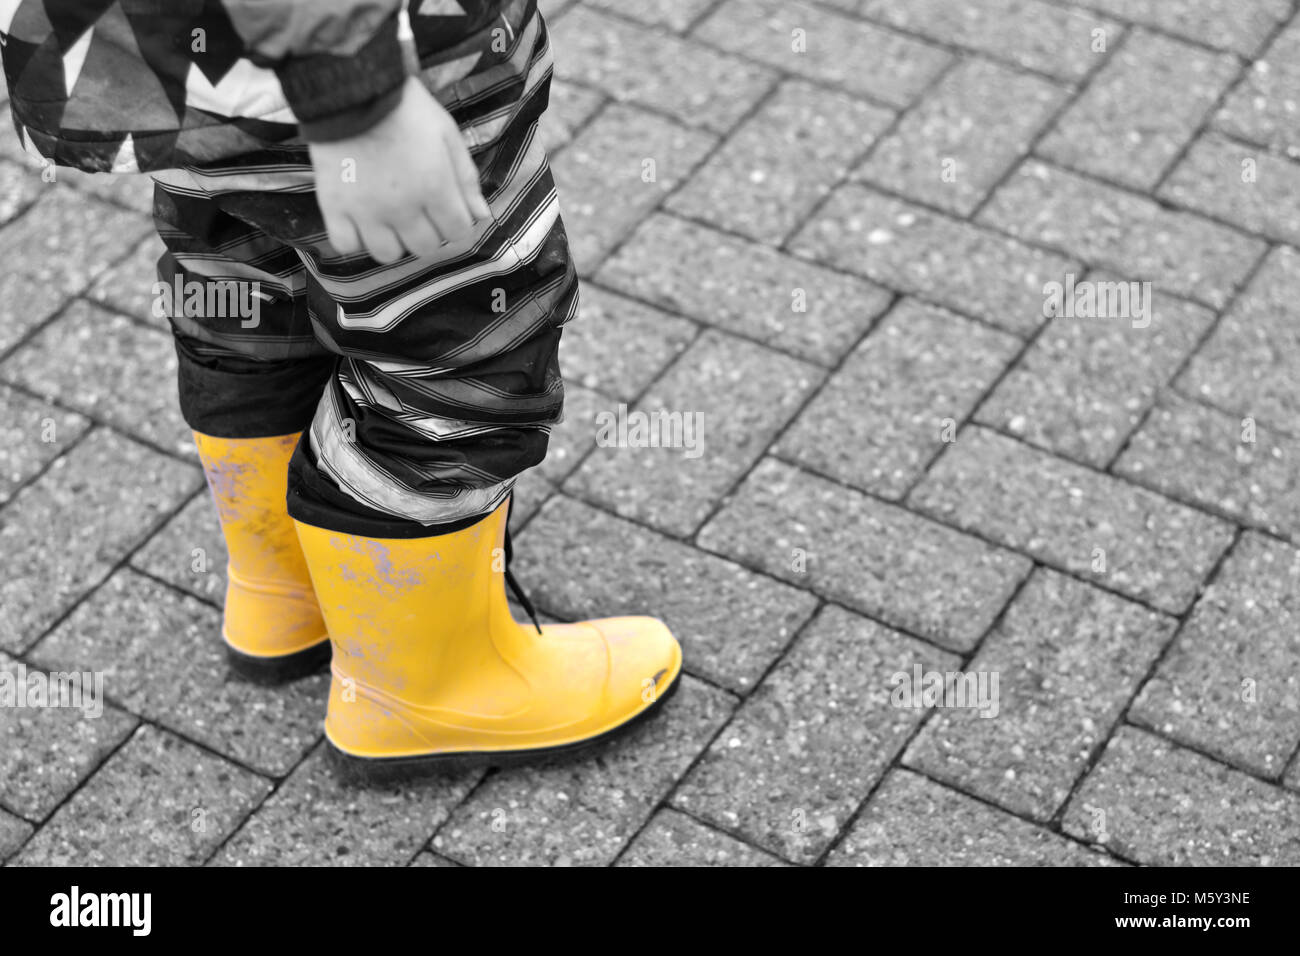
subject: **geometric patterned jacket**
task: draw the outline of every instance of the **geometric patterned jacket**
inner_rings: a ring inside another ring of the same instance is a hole
[[[0,47],[15,125],[25,146],[58,164],[90,171],[148,171],[224,158],[301,136],[310,142],[337,139],[363,132],[395,107],[409,67],[398,32],[413,42],[423,66],[484,50],[482,37],[510,0],[0,0]]]

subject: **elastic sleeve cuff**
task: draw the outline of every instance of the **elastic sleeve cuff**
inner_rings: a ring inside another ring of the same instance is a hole
[[[400,101],[407,70],[397,32],[397,17],[391,17],[355,54],[348,56],[321,54],[289,58],[276,67],[276,73],[287,101],[299,124],[303,137],[309,142],[323,142],[348,138],[365,132],[389,114]]]

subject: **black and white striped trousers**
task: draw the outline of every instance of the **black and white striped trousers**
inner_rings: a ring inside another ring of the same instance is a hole
[[[257,149],[235,159],[156,174],[155,221],[167,249],[159,264],[159,282],[176,292],[168,306],[180,361],[180,401],[188,424],[199,432],[229,439],[306,432],[291,465],[289,507],[295,518],[332,529],[377,537],[419,536],[471,523],[503,502],[520,472],[544,459],[550,427],[559,421],[564,397],[557,357],[562,326],[577,313],[577,283],[537,122],[547,103],[552,61],[545,26],[532,1],[519,0],[503,15],[507,44],[459,53],[422,68],[422,80],[456,119],[476,161],[493,218],[473,236],[449,245],[437,262],[413,257],[382,265],[364,255],[338,257],[324,245],[325,231],[313,193],[313,175],[305,145]],[[251,289],[244,310],[204,307],[201,295],[188,305],[183,291],[213,287]]]

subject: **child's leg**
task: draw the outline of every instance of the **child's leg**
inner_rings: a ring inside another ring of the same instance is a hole
[[[543,458],[549,426],[558,420],[563,402],[557,350],[562,326],[577,310],[577,285],[545,158],[532,124],[501,153],[514,161],[489,165],[487,195],[495,217],[471,250],[440,263],[412,261],[363,268],[313,254],[313,279],[335,308],[317,308],[319,332],[345,355],[291,467],[290,505],[333,644],[333,676],[325,732],[345,766],[365,776],[401,774],[444,765],[491,763],[569,750],[623,731],[656,708],[675,687],[681,670],[681,650],[664,624],[647,617],[615,618],[535,629],[511,618],[503,585],[509,580],[508,497],[517,474]]]
[[[409,258],[382,266],[364,256],[340,257],[324,243],[325,230],[311,190],[312,171],[305,147],[286,147],[187,170],[174,177],[204,210],[214,208],[229,226],[220,252],[265,272],[274,269],[298,299],[293,330],[230,330],[221,344],[267,357],[267,339],[282,340],[290,358],[314,354],[309,334],[341,359],[311,422],[311,437],[295,460],[290,513],[323,526],[383,536],[418,536],[486,516],[505,500],[518,474],[544,459],[550,427],[561,419],[563,392],[557,354],[562,325],[577,313],[577,287],[549,165],[536,128],[548,98],[551,69],[550,45],[540,16],[519,2],[506,46],[483,51],[425,68],[424,79],[459,124],[473,151],[494,220],[452,246],[435,261]],[[220,414],[238,395],[208,401],[205,414]],[[307,268],[297,270],[282,254],[291,247]],[[277,388],[273,382],[256,404],[265,405]],[[366,170],[340,169],[339,176],[365,176]]]
[[[380,537],[420,537],[483,517],[504,502],[520,472],[544,460],[551,426],[560,420],[564,396],[557,354],[562,326],[577,313],[578,290],[546,158],[532,126],[518,140],[501,142],[502,153],[514,156],[487,190],[497,221],[484,229],[479,248],[446,263],[410,262],[360,271],[314,254],[312,287],[326,298],[317,310],[319,331],[344,357],[319,406],[302,452],[295,460],[290,489],[290,513],[310,523]]]
[[[550,170],[536,130],[550,78],[549,50],[540,17],[531,14],[511,31],[514,44],[447,88],[434,86],[473,149],[493,220],[434,260],[409,258],[382,266],[365,256],[338,257],[325,246],[319,212],[301,180],[306,154],[279,153],[191,171],[194,188],[208,192],[223,210],[298,249],[308,269],[306,300],[318,339],[341,357],[291,466],[289,503],[333,645],[334,674],[325,731],[337,751],[367,770],[563,751],[623,730],[664,701],[681,674],[681,649],[663,624],[650,618],[626,617],[533,629],[512,620],[505,597],[508,498],[517,474],[544,458],[549,427],[561,417],[562,392],[557,353],[562,326],[577,313],[577,286]]]
[[[171,319],[179,360],[179,400],[187,423],[200,433],[228,438],[251,438],[302,432],[309,423],[336,359],[314,335],[305,298],[307,272],[297,252],[249,223],[224,212],[211,197],[188,187],[188,175],[163,172],[155,189],[154,223],[166,249],[159,263],[159,293],[172,297]],[[176,289],[211,293],[212,302],[176,298]],[[223,281],[237,284],[235,289],[222,288]],[[251,309],[255,304],[256,316],[240,314]]]
[[[328,655],[328,641],[293,523],[286,513],[286,467],[301,434],[309,422],[336,360],[313,336],[304,303],[305,271],[296,253],[220,210],[205,196],[159,183],[155,193],[155,223],[167,249],[159,265],[158,298],[167,300],[179,361],[179,389],[183,414],[191,427],[220,517],[229,557],[223,634],[236,667],[253,677],[283,679],[316,668]]]

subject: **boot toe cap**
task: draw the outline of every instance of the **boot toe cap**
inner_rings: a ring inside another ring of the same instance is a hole
[[[619,703],[639,711],[654,703],[679,677],[682,667],[682,651],[679,643],[665,624],[653,617],[630,616],[604,619],[590,622],[598,627],[605,639],[610,655],[609,691]]]

